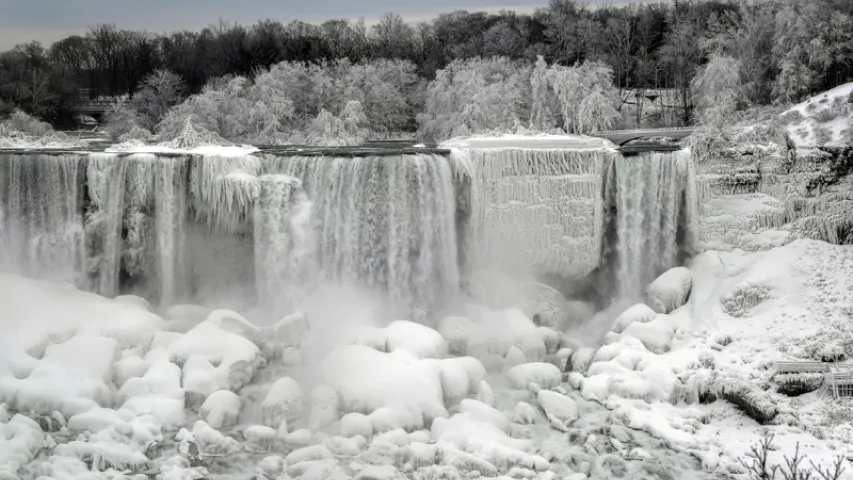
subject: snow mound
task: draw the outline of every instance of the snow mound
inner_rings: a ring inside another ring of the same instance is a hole
[[[616,333],[622,333],[626,328],[635,323],[647,323],[654,319],[657,313],[645,304],[636,304],[626,310],[617,317],[611,330]]]
[[[296,381],[289,377],[284,377],[277,380],[271,387],[263,401],[262,406],[262,416],[264,424],[271,427],[278,427],[283,421],[292,422],[301,415],[305,408],[306,404],[303,391],[301,387]]]
[[[444,406],[439,371],[427,360],[407,359],[359,345],[347,345],[333,350],[321,363],[318,368],[318,373],[323,382],[335,389],[340,395],[344,411],[368,414],[381,407],[411,407],[426,419],[448,416]]]
[[[516,366],[512,368],[507,372],[507,376],[511,385],[517,389],[523,389],[528,387],[531,383],[537,385],[541,388],[546,389],[554,388],[560,385],[562,375],[560,370],[554,364],[538,362],[536,363],[528,363]]]
[[[787,124],[788,133],[797,145],[810,147],[825,146],[848,146],[853,140],[853,105],[848,100],[853,90],[853,81],[834,88],[814,96],[784,112],[780,116]]]
[[[242,402],[239,396],[228,390],[220,390],[209,395],[202,405],[200,411],[201,417],[212,427],[217,429],[232,426],[236,424],[239,416]]]
[[[546,340],[549,336],[547,330],[541,330],[528,316],[516,309],[481,312],[472,317],[446,317],[440,322],[438,330],[447,341],[451,352],[458,355],[469,355],[479,360],[490,370],[501,370],[504,366],[504,358],[512,347],[517,347],[523,354],[526,361],[544,361],[547,351]]]
[[[263,356],[259,348],[252,342],[241,335],[228,331],[213,321],[205,320],[184,335],[168,348],[169,353],[183,363],[194,357],[204,358],[216,367],[216,378],[210,380],[212,383],[209,388],[215,390],[226,389],[237,390],[246,384],[254,375],[257,369],[263,361]]]
[[[389,352],[404,350],[419,358],[442,358],[447,355],[448,348],[447,343],[440,333],[428,327],[409,321],[394,321],[384,328],[387,341],[387,347]]]
[[[687,301],[692,288],[693,282],[690,270],[685,267],[675,267],[665,272],[648,285],[646,289],[646,301],[652,309],[659,313],[669,313],[685,304]]]

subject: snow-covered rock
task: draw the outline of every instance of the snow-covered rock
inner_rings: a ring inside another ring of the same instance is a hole
[[[689,297],[692,289],[693,283],[692,275],[689,269],[685,267],[675,267],[665,272],[646,287],[646,301],[653,310],[658,313],[669,313],[685,304]]]
[[[560,370],[555,366],[548,363],[538,362],[536,363],[527,363],[511,368],[507,373],[507,377],[512,387],[518,389],[525,389],[532,383],[544,389],[548,389],[556,387],[560,385],[562,375]]]
[[[447,342],[440,333],[428,327],[410,321],[394,321],[384,328],[388,351],[404,350],[419,358],[444,358],[448,352]]]
[[[261,407],[262,422],[266,425],[272,427],[278,427],[284,419],[290,423],[295,420],[305,409],[306,405],[303,391],[300,385],[296,381],[289,377],[284,377],[277,380],[271,387],[263,401]]]
[[[647,323],[654,319],[657,314],[652,308],[645,304],[636,304],[626,310],[617,317],[611,330],[616,333],[621,333],[629,326],[634,323]]]
[[[409,406],[416,408],[424,417],[431,418],[447,415],[443,400],[439,370],[435,368],[432,360],[421,360],[405,361],[394,355],[358,345],[347,345],[333,350],[319,365],[318,372],[322,380],[339,393],[344,411],[368,413],[384,406],[392,405]]]
[[[203,420],[210,426],[214,428],[223,428],[232,426],[236,424],[240,413],[242,402],[238,395],[228,390],[219,390],[209,395],[201,406],[200,410],[200,414]]]

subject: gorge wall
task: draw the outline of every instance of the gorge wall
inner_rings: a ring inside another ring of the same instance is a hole
[[[696,159],[697,187],[701,207],[700,222],[701,247],[705,248],[724,249],[764,250],[785,244],[797,238],[810,238],[837,244],[853,244],[853,147],[839,148],[801,149],[782,152],[756,148],[732,151]]]

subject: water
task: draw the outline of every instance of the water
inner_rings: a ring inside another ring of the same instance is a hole
[[[616,229],[615,261],[616,298],[641,300],[646,285],[667,269],[677,266],[681,247],[678,235],[686,191],[690,182],[685,162],[690,160],[688,154],[682,152],[670,153],[651,152],[634,157],[617,157],[614,166],[615,197],[616,215],[615,223]]]
[[[3,155],[3,257],[6,270],[63,279],[110,297],[128,291],[155,300],[162,307],[179,302],[206,300],[234,308],[259,305],[273,317],[294,310],[317,286],[335,283],[382,293],[393,316],[420,320],[451,308],[460,288],[460,278],[487,266],[519,279],[561,278],[581,282],[603,268],[613,270],[609,294],[619,298],[639,298],[646,284],[667,268],[677,265],[690,236],[683,219],[691,216],[691,167],[687,153],[651,153],[626,158],[609,149],[566,150],[486,149],[453,152],[449,157],[431,154],[357,156],[173,156],[100,154],[80,155]]]

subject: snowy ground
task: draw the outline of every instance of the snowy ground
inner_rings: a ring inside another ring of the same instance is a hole
[[[0,275],[0,343],[0,478],[128,478],[143,474],[165,479],[220,478],[390,479],[509,478],[729,478],[741,471],[738,461],[766,428],[776,434],[773,463],[793,453],[795,443],[816,463],[829,464],[836,454],[852,454],[851,404],[809,394],[791,399],[775,392],[773,361],[787,359],[813,359],[853,347],[853,249],[812,241],[799,241],[765,252],[707,252],[660,280],[651,291],[652,304],[664,311],[682,304],[691,282],[692,291],[685,305],[665,315],[638,305],[619,317],[600,348],[569,349],[573,336],[535,325],[521,311],[470,307],[464,316],[446,318],[435,330],[404,321],[378,326],[368,317],[352,323],[343,308],[286,317],[273,327],[258,328],[234,312],[179,305],[157,316],[143,300],[131,296],[110,300],[62,285]],[[708,394],[721,395],[748,392],[763,412],[776,415],[763,428],[723,399],[708,403]],[[558,366],[570,360],[574,371],[564,379]]]
[[[796,144],[806,146],[847,146],[853,142],[853,103],[849,101],[853,87],[853,83],[847,83],[812,97],[784,112],[781,117],[791,119],[791,123],[787,127],[789,133]]]

